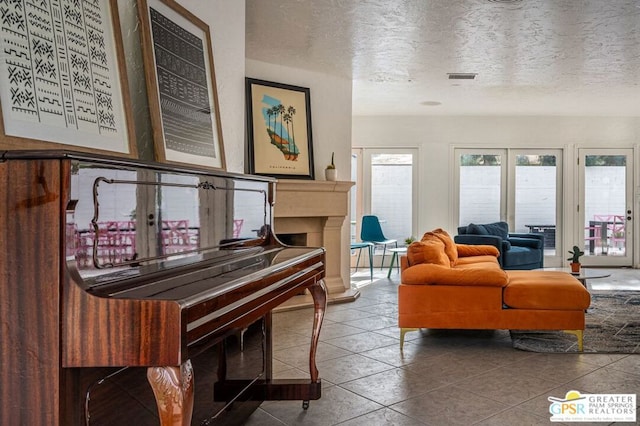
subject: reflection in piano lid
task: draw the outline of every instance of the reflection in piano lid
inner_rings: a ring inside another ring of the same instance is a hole
[[[193,262],[212,256],[211,252],[244,246],[263,245],[271,222],[267,183],[236,179],[227,179],[211,176],[152,171],[146,169],[105,167],[99,164],[80,163],[74,167],[72,179],[72,199],[68,206],[68,233],[67,240],[75,243],[70,254],[82,276],[87,277],[102,274],[99,269],[158,265],[163,268],[177,258],[186,258]]]

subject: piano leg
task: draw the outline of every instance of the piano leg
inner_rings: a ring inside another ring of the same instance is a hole
[[[309,357],[309,367],[312,383],[317,383],[319,374],[316,364],[316,354],[320,332],[327,304],[327,291],[323,280],[320,280],[308,288],[314,300],[314,321],[312,333],[312,338]]]
[[[188,360],[179,367],[166,366],[162,367],[149,367],[147,370],[147,378],[153,390],[158,408],[161,426],[189,426],[191,422],[194,402],[193,373],[191,362],[192,361]]]

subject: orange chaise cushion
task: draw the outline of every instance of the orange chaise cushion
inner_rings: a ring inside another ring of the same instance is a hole
[[[445,252],[445,247],[443,242],[438,239],[432,239],[434,240],[418,241],[409,244],[407,252],[407,257],[410,265],[415,265],[425,263],[435,264],[450,267],[450,261]]]
[[[508,277],[505,271],[498,266],[495,267],[491,264],[485,264],[480,266],[461,269],[452,268],[440,265],[423,263],[412,266],[402,271],[401,279],[402,284],[415,285],[433,284],[438,285],[480,286],[505,287],[508,283]]]
[[[458,250],[453,240],[447,232],[440,228],[438,228],[426,233],[422,236],[422,241],[437,239],[444,243],[444,250],[450,261],[450,266],[455,266],[458,258]]]

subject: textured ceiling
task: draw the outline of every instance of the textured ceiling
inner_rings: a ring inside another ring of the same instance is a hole
[[[640,116],[640,0],[379,0],[246,0],[246,57],[253,59],[353,78],[353,115],[605,115]],[[449,80],[446,73],[478,73],[474,81]]]

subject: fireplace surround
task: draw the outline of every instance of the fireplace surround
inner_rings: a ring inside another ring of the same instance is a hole
[[[276,187],[276,196],[274,214],[274,230],[277,235],[293,235],[302,234],[306,235],[306,245],[311,246],[321,246],[326,248],[326,276],[325,281],[329,294],[329,302],[353,301],[360,293],[350,288],[349,265],[349,227],[345,225],[349,209],[349,190],[355,183],[347,181],[288,180],[278,180]],[[300,299],[291,303],[303,303]]]

